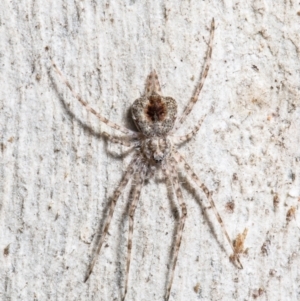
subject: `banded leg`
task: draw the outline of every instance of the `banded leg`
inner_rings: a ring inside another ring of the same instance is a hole
[[[200,93],[203,87],[205,80],[207,77],[210,66],[212,53],[214,35],[215,27],[214,19],[212,19],[210,31],[210,36],[209,40],[208,47],[204,69],[202,74],[198,85],[197,86],[194,94],[190,100],[181,117],[177,120],[173,130],[172,132],[175,132],[185,120],[186,118],[190,113],[198,99]]]
[[[160,85],[156,71],[157,70],[152,70],[148,77],[147,76],[146,87],[146,95],[149,96],[153,95],[154,94],[161,94],[161,89]]]
[[[106,133],[108,132],[103,132],[103,136],[107,139],[113,143],[120,144],[127,147],[133,147],[131,146],[137,147],[140,143],[140,142],[136,140],[132,140],[132,137],[124,136],[126,137],[112,136],[113,135]]]
[[[191,132],[185,135],[181,136],[173,136],[173,142],[176,144],[184,143],[185,142],[193,137],[199,130],[204,120],[207,115],[205,115],[205,116],[201,118],[198,122],[198,123]]]
[[[132,196],[132,203],[130,207],[129,214],[129,229],[128,238],[127,255],[126,270],[124,295],[122,299],[123,301],[125,300],[128,288],[129,273],[131,257],[132,245],[133,228],[134,220],[134,215],[140,195],[144,180],[146,169],[145,171],[145,166],[142,167],[144,167],[142,172],[138,171],[136,174],[135,179]]]
[[[111,220],[113,215],[117,200],[125,188],[130,178],[137,168],[138,164],[139,164],[139,160],[138,156],[135,156],[135,157],[131,162],[122,180],[117,188],[114,193],[111,203],[108,215],[105,221],[104,225],[104,229],[96,250],[96,252],[87,272],[84,282],[86,282],[92,272],[98,256],[99,254],[109,228]]]
[[[106,118],[101,115],[92,108],[91,108],[87,102],[82,99],[80,95],[75,92],[69,82],[57,66],[53,60],[51,60],[52,64],[52,65],[55,70],[59,75],[61,79],[66,85],[69,89],[74,97],[90,112],[100,119],[100,121],[101,121],[106,124],[110,127],[114,129],[118,130],[124,133],[125,134],[130,135],[133,137],[137,137],[138,135],[139,134],[126,128],[118,125],[117,124],[112,122]]]
[[[183,163],[184,168],[187,173],[198,186],[202,189],[210,203],[210,204],[217,219],[221,226],[221,228],[228,242],[232,249],[234,258],[236,258],[238,264],[240,269],[244,269],[239,259],[239,254],[236,254],[236,251],[232,241],[229,236],[226,230],[225,226],[221,217],[217,210],[214,202],[212,198],[212,194],[208,189],[200,180],[197,175],[193,172],[191,168],[187,163],[182,155],[181,155],[176,151],[174,151],[174,156],[175,160],[179,163]]]
[[[166,175],[169,179],[172,184],[175,191],[176,197],[178,201],[181,208],[181,214],[179,227],[178,232],[176,237],[175,248],[173,258],[173,264],[170,278],[169,283],[167,287],[167,291],[165,297],[165,301],[168,301],[169,299],[170,294],[174,277],[175,270],[178,257],[178,255],[181,243],[183,231],[187,214],[187,211],[185,201],[184,203],[182,192],[179,186],[178,175],[178,173],[175,166],[175,161],[172,157],[169,161],[170,163],[168,167],[168,162],[164,170]]]

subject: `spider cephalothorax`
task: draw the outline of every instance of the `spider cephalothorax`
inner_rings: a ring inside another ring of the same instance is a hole
[[[97,257],[105,240],[118,198],[121,194],[130,180],[132,180],[132,194],[129,215],[128,254],[127,258],[125,282],[125,292],[123,296],[123,300],[125,299],[128,287],[128,279],[132,245],[132,241],[134,214],[143,184],[146,178],[153,175],[157,165],[161,167],[162,171],[173,187],[181,212],[178,230],[174,246],[173,259],[170,276],[166,293],[165,300],[169,299],[184,226],[187,213],[186,204],[185,204],[178,179],[179,167],[183,167],[187,175],[202,189],[210,203],[211,206],[234,253],[233,257],[242,269],[238,252],[236,251],[228,235],[221,218],[216,208],[211,194],[208,189],[200,180],[181,154],[176,150],[176,145],[180,143],[188,140],[198,132],[204,117],[200,119],[198,123],[190,133],[182,136],[178,136],[174,135],[191,111],[198,98],[208,73],[211,58],[214,27],[214,20],[212,20],[211,28],[206,60],[201,78],[192,97],[180,118],[177,119],[177,104],[173,98],[162,96],[157,74],[154,69],[150,74],[147,79],[146,91],[145,96],[137,99],[132,106],[132,117],[139,131],[138,133],[118,125],[99,114],[84,101],[72,88],[70,84],[52,60],[53,66],[72,93],[85,108],[96,116],[103,122],[113,129],[118,130],[127,136],[117,137],[105,133],[105,136],[111,141],[131,148],[134,154],[130,164],[113,196],[109,211],[105,221],[103,231],[94,257],[89,267],[85,280],[86,282],[92,272]]]
[[[154,162],[152,163],[160,163],[170,154],[172,149],[172,145],[171,140],[167,137],[153,137],[149,138],[145,138],[141,143],[141,151],[144,155],[146,159],[147,159]]]

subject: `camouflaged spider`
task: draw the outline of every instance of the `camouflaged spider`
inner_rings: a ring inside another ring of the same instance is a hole
[[[177,103],[173,98],[162,96],[157,74],[155,70],[150,73],[147,79],[145,95],[134,102],[132,106],[132,117],[139,131],[135,132],[114,123],[105,118],[88,105],[72,88],[68,81],[52,60],[52,65],[63,81],[71,91],[73,95],[87,110],[95,115],[108,126],[125,134],[127,136],[119,137],[114,137],[106,133],[104,133],[107,138],[114,143],[118,143],[129,147],[134,146],[135,153],[131,162],[121,182],[114,193],[108,215],[105,220],[104,227],[101,238],[97,247],[96,252],[87,272],[86,277],[84,281],[87,281],[92,271],[108,231],[117,201],[131,178],[133,178],[132,202],[129,211],[129,230],[127,252],[127,258],[125,282],[124,300],[127,294],[132,242],[134,214],[143,184],[145,179],[153,176],[158,169],[162,170],[165,176],[172,184],[176,197],[181,209],[181,213],[178,231],[175,243],[175,249],[173,253],[173,262],[169,280],[165,297],[166,301],[169,299],[177,260],[187,213],[186,205],[184,201],[178,179],[178,166],[182,166],[188,175],[204,192],[233,251],[233,255],[240,268],[242,268],[240,261],[233,244],[226,230],[212,198],[212,194],[192,170],[183,156],[175,148],[175,146],[188,140],[197,133],[205,117],[202,118],[191,132],[183,136],[173,135],[190,113],[194,105],[197,101],[205,80],[207,76],[210,65],[214,32],[214,18],[211,23],[210,34],[206,59],[203,72],[194,94],[190,100],[181,117],[177,118]]]

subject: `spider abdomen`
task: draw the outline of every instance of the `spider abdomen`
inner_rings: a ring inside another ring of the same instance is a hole
[[[154,137],[156,136],[161,137],[167,135],[173,127],[176,119],[177,113],[177,103],[173,98],[169,97],[164,97],[156,93],[136,99],[132,106],[132,117],[138,129],[147,137]]]

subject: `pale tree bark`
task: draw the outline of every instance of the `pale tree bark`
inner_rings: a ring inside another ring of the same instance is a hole
[[[188,213],[170,300],[300,300],[300,242],[299,225],[300,169],[299,132],[300,62],[299,57],[300,7],[297,1],[199,1],[17,1],[3,0],[0,12],[0,126],[1,130],[0,269],[0,300],[121,300],[124,286],[128,228],[129,186],[119,199],[106,242],[88,282],[82,283],[93,254],[94,240],[100,232],[110,199],[128,165],[131,155],[123,156],[125,148],[106,143],[102,133],[110,130],[81,106],[54,72],[49,60],[50,54],[74,87],[91,106],[113,121],[135,130],[129,112],[132,102],[143,94],[146,76],[153,69],[157,69],[164,95],[175,97],[181,114],[193,92],[203,67],[211,20],[215,17],[216,27],[211,68],[199,101],[179,133],[186,133],[204,114],[208,113],[198,134],[180,149],[200,178],[213,193],[214,199],[231,239],[248,228],[245,244],[248,253],[240,257],[245,269],[237,269],[229,260],[231,250],[203,192],[182,173],[181,180]],[[179,212],[177,203],[168,190],[162,177],[146,182],[135,214],[132,259],[127,300],[164,300]],[[235,205],[232,211],[229,207],[229,202]]]

